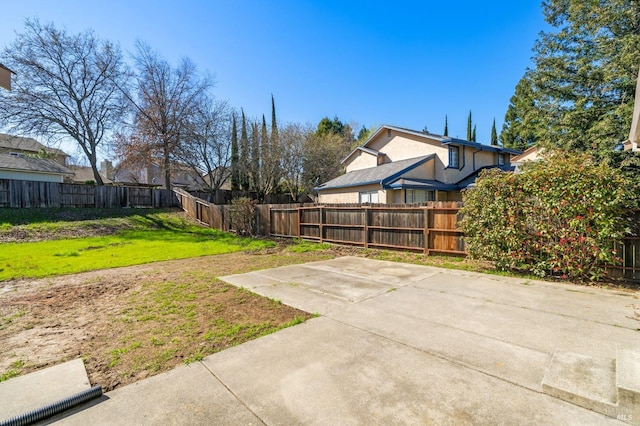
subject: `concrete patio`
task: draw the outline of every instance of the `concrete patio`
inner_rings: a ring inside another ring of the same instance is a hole
[[[489,275],[350,257],[223,277],[228,282],[321,316],[298,325],[210,356],[197,362],[110,392],[101,399],[53,419],[63,424],[466,424],[614,424],[620,421],[640,425],[640,323],[635,316],[640,308],[640,294],[571,285]]]

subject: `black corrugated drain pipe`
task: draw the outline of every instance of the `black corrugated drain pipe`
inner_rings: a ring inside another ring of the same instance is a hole
[[[80,404],[102,395],[102,387],[98,385],[69,397],[40,408],[6,420],[0,420],[0,426],[28,426],[63,412]]]

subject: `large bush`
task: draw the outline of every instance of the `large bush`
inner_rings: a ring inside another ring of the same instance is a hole
[[[230,210],[230,215],[231,227],[236,230],[238,235],[255,235],[254,229],[255,219],[255,215],[257,200],[252,200],[246,197],[240,197],[232,200]]]
[[[462,226],[469,255],[474,258],[493,261],[499,269],[515,269],[534,273],[539,276],[554,275],[575,280],[597,280],[603,275],[605,266],[618,263],[614,247],[630,229],[629,211],[637,206],[637,193],[634,183],[627,180],[615,169],[605,164],[595,164],[586,155],[571,155],[564,153],[554,153],[542,160],[525,164],[520,173],[508,173],[494,169],[483,172],[472,189],[466,190],[463,195],[464,204]]]

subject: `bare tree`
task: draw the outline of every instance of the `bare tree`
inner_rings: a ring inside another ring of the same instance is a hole
[[[310,125],[302,125],[298,123],[290,123],[281,128],[279,133],[280,143],[280,148],[282,152],[281,166],[282,168],[282,180],[284,187],[295,202],[304,192],[304,187],[302,179],[303,173],[305,146],[306,140],[314,134],[314,128]]]
[[[14,130],[32,134],[39,134],[58,139],[73,138],[87,158],[93,170],[96,184],[103,184],[97,165],[98,150],[114,125],[119,122],[126,109],[118,85],[124,85],[127,76],[119,47],[108,42],[100,40],[90,31],[74,35],[56,28],[51,24],[42,25],[38,20],[26,20],[24,31],[3,51],[3,62],[17,74],[11,92],[5,90],[1,94],[3,107],[0,111],[0,117],[10,124]]]
[[[131,140],[121,140],[120,152],[130,152],[137,151],[150,154],[153,159],[161,160],[166,188],[171,189],[171,177],[172,161],[177,160],[181,142],[190,131],[190,117],[195,114],[212,83],[210,79],[199,75],[195,65],[186,57],[177,68],[172,68],[168,62],[143,42],[138,42],[135,60],[137,71],[135,78],[135,97],[128,95],[134,110],[133,131]]]
[[[190,124],[176,153],[177,157],[195,171],[204,171],[204,183],[211,193],[217,190],[230,178],[231,172],[230,164],[231,160],[231,134],[232,110],[226,101],[218,101],[208,97],[201,101],[194,110],[190,120]]]

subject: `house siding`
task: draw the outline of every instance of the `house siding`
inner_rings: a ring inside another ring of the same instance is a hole
[[[396,163],[400,161],[415,160],[428,156],[433,156],[422,164],[413,167],[400,176],[391,173],[379,178],[391,183],[397,179],[434,180],[453,188],[458,187],[459,182],[472,177],[480,169],[490,166],[498,166],[500,148],[477,144],[467,141],[446,138],[436,135],[397,128],[383,126],[363,147],[384,154],[384,163]],[[358,203],[360,191],[370,190],[367,185],[333,189],[319,187],[319,202],[328,203]],[[361,150],[356,150],[344,160],[346,173],[366,169],[374,169],[382,158]],[[406,199],[404,189],[386,190],[379,189],[379,203],[404,203]],[[460,201],[462,197],[460,190],[446,191],[435,191],[435,200],[440,201]],[[346,182],[352,182],[357,185],[360,176],[376,176],[375,172],[361,173],[342,180]],[[454,146],[457,151],[457,167],[450,167],[450,151]],[[511,154],[504,151],[504,164],[510,163]],[[363,179],[359,182],[372,182],[373,179]],[[403,183],[395,187],[404,187],[409,183]],[[326,186],[334,185],[337,183],[329,181]]]
[[[318,203],[331,204],[348,204],[359,203],[359,192],[378,191],[378,203],[387,203],[387,191],[382,190],[379,184],[371,184],[373,185],[368,185],[353,187],[329,189],[319,192],[318,199]]]
[[[357,151],[359,152],[354,153],[352,158],[350,162],[346,168],[346,172],[350,172],[352,171],[374,167],[378,166],[377,160],[377,156],[361,151]]]
[[[0,170],[0,179],[15,180],[24,180],[35,181],[48,182],[63,183],[63,176],[57,174],[35,173],[28,172],[24,171],[10,171]]]
[[[387,137],[387,132],[383,132],[374,140],[370,142],[367,146],[374,150],[384,152],[389,162],[404,160],[433,153],[441,150],[445,155],[449,155],[446,147],[442,147],[439,141],[406,134],[399,134],[396,130],[391,130],[391,137]]]

